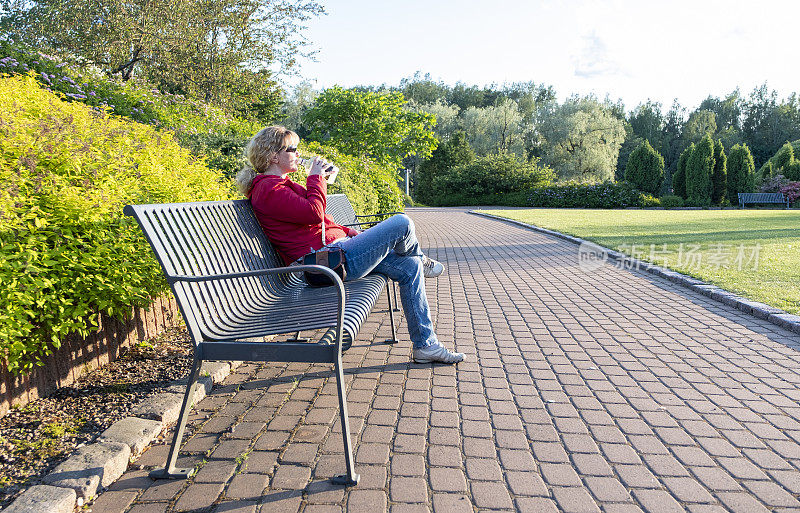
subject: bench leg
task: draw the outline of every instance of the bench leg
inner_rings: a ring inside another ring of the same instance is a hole
[[[388,303],[388,312],[389,312],[392,334],[391,338],[385,339],[383,343],[394,344],[398,342],[396,334],[396,331],[394,315],[392,307],[392,299],[394,287],[394,282],[389,281],[386,288],[387,292]],[[395,306],[397,300],[395,294]]]
[[[300,343],[304,343],[309,342],[309,338],[301,337],[300,336],[301,332],[297,330],[294,337],[286,340],[286,342]]]
[[[346,468],[346,473],[332,477],[332,483],[348,486],[353,486],[357,485],[360,479],[360,475],[355,473],[354,466],[354,461],[350,434],[350,430],[346,399],[346,393],[342,368],[341,354],[337,354],[335,366],[340,412],[340,419],[342,427],[342,431],[344,447],[344,453]]]
[[[391,283],[391,287],[393,292],[394,300],[394,311],[396,312],[400,312],[401,310],[398,305],[398,301],[397,299],[398,295],[396,287],[396,284],[393,280]]]
[[[199,358],[195,358],[192,366],[177,425],[176,425],[172,443],[168,456],[166,467],[162,469],[157,469],[150,472],[149,476],[154,479],[185,479],[190,477],[194,472],[195,468],[175,468],[177,458],[188,417],[189,411],[191,407],[191,399],[194,395],[194,391],[202,362]]]

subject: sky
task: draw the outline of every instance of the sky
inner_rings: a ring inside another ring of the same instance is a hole
[[[300,76],[318,89],[334,86],[381,85],[393,86],[418,71],[446,84],[487,85],[529,81],[554,87],[560,101],[573,94],[593,94],[600,99],[622,100],[627,111],[648,100],[660,102],[665,112],[675,99],[691,110],[709,95],[723,97],[738,87],[744,96],[765,82],[783,98],[800,90],[800,68],[797,64],[799,38],[800,0],[483,0],[321,0],[328,14],[309,22],[305,35],[316,55],[316,62],[301,59]]]

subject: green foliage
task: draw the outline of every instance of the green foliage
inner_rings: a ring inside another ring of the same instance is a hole
[[[537,127],[542,138],[542,158],[544,163],[557,171],[560,180],[575,180],[589,182],[608,180],[614,177],[619,151],[625,137],[624,123],[614,115],[608,107],[591,98],[572,98],[552,109]]]
[[[738,203],[738,193],[754,192],[755,187],[754,164],[752,155],[746,144],[740,144],[733,147],[730,152],[727,163],[727,198],[733,203]]]
[[[414,184],[414,194],[418,201],[428,204],[434,202],[437,195],[433,188],[434,179],[438,176],[444,175],[452,168],[458,165],[468,164],[474,161],[476,156],[466,139],[464,133],[459,131],[444,143],[439,145],[430,158],[422,163],[417,172],[417,178]]]
[[[432,129],[436,119],[428,113],[408,111],[402,94],[398,92],[384,92],[380,93],[347,89],[336,86],[326,90],[316,97],[314,104],[303,116],[303,120],[310,132],[310,139],[329,145],[347,154],[368,157],[380,164],[399,168],[406,156],[429,157],[438,144]]]
[[[390,166],[378,164],[365,157],[357,157],[344,154],[334,148],[312,141],[301,145],[300,152],[303,156],[308,157],[315,155],[321,156],[336,164],[340,171],[334,184],[328,185],[328,194],[345,193],[350,200],[357,214],[373,214],[379,212],[399,211],[403,209],[403,194],[398,186],[395,172]]]
[[[0,69],[10,73],[32,73],[38,82],[46,89],[62,93],[65,100],[80,102],[173,133],[177,141],[197,156],[207,157],[209,166],[231,177],[244,165],[243,149],[249,139],[260,127],[259,123],[242,119],[228,114],[222,109],[183,96],[160,92],[148,83],[135,79],[125,82],[113,79],[90,69],[70,66],[59,60],[18,44],[0,43]]]
[[[537,186],[550,184],[554,177],[553,170],[539,164],[537,160],[529,162],[520,162],[512,155],[502,153],[477,158],[472,162],[456,165],[433,177],[431,187],[430,204],[440,206],[493,204],[500,204],[504,195],[522,192]]]
[[[663,180],[664,170],[664,159],[650,144],[646,139],[639,147],[630,154],[626,168],[625,179],[633,184],[640,190],[647,193],[653,194],[657,193]]]
[[[281,94],[270,70],[281,66],[288,68],[294,65],[298,53],[307,43],[301,34],[305,21],[325,11],[316,1],[272,0],[186,0],[179,2],[164,0],[98,0],[91,2],[72,2],[61,0],[32,0],[12,3],[2,21],[14,38],[51,53],[96,66],[106,74],[118,74],[124,81],[136,76],[157,84],[163,90],[181,94],[226,108],[273,118]]]
[[[713,205],[721,205],[725,199],[727,186],[727,160],[723,145],[721,141],[717,140],[714,145],[714,166],[711,177],[712,187],[711,200]]]
[[[533,188],[529,195],[529,206],[536,207],[559,208],[601,208],[608,209],[617,208],[640,207],[644,206],[645,197],[632,183],[624,182],[606,182],[595,184],[589,184],[573,182]]]
[[[714,168],[714,143],[709,134],[706,134],[695,147],[687,164],[686,173],[686,189],[689,203],[695,206],[707,206],[711,204],[712,185],[711,178]]]
[[[796,172],[800,173],[800,161],[797,157],[800,152],[800,139],[784,143],[777,151],[777,152],[764,163],[758,171],[757,175],[762,181],[770,177],[776,175],[794,176]],[[800,175],[798,177],[792,179],[800,179]]]
[[[640,193],[640,203],[642,207],[647,208],[660,207],[661,203],[660,199],[650,194],[644,193]]]
[[[688,198],[686,184],[688,163],[695,149],[695,144],[693,143],[682,152],[679,158],[676,171],[672,178],[673,193],[678,196],[684,199]]]
[[[662,207],[666,209],[675,208],[679,208],[684,206],[684,200],[681,196],[675,195],[665,195],[660,198],[660,202]]]
[[[166,290],[166,282],[137,226],[120,212],[125,204],[224,199],[232,196],[232,187],[176,143],[170,135],[143,124],[130,122],[78,103],[65,101],[55,94],[42,89],[31,76],[0,77],[0,260],[0,353],[7,359],[10,372],[27,372],[72,332],[85,336],[96,327],[97,312],[119,317],[128,315],[132,306],[147,306],[152,297]]]

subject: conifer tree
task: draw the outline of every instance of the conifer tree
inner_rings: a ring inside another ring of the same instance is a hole
[[[726,156],[722,142],[718,139],[714,145],[714,166],[711,178],[712,184],[712,191],[711,200],[713,205],[721,205],[726,196],[727,181]]]
[[[738,203],[738,193],[754,192],[755,186],[755,178],[754,173],[755,167],[753,158],[749,148],[746,144],[737,144],[731,149],[727,164],[728,175],[727,184],[727,198],[734,204]]]
[[[673,195],[674,194],[683,198],[683,199],[687,199],[686,179],[686,173],[688,162],[695,148],[695,144],[693,143],[682,152],[679,158],[676,171],[672,178]]]
[[[640,191],[652,194],[657,194],[663,180],[664,172],[664,158],[650,145],[649,141],[645,140],[630,154],[625,171],[625,180],[629,181]]]
[[[692,153],[687,165],[686,172],[686,190],[689,202],[697,206],[705,206],[710,205],[712,193],[712,183],[711,178],[714,168],[714,143],[710,134],[706,134],[698,143]]]

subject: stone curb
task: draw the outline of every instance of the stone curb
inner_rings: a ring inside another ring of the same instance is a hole
[[[177,421],[186,383],[186,378],[168,387],[164,392],[145,399],[134,408],[135,417],[127,417],[116,422],[100,435],[96,441],[78,449],[68,458],[42,479],[45,484],[32,486],[23,492],[17,499],[4,509],[2,513],[72,513],[76,506],[80,507],[121,476],[126,470],[131,458],[139,454],[165,429]],[[233,361],[229,362],[204,362],[200,370],[200,375],[193,399],[193,405],[203,399],[216,383],[222,382],[242,362]]]
[[[669,269],[665,268],[640,260],[580,238],[526,223],[489,214],[473,211],[468,212],[474,215],[502,221],[568,241],[577,245],[590,244],[604,251],[607,256],[626,268],[643,270],[657,276],[661,277],[732,307],[796,333],[800,333],[800,316],[791,314],[777,308],[758,302],[747,299],[713,285]]]

